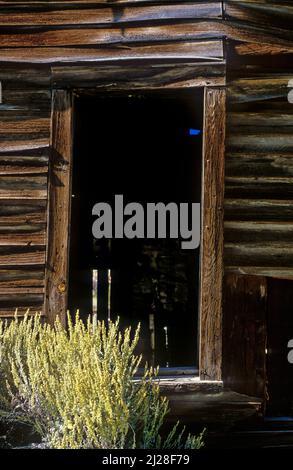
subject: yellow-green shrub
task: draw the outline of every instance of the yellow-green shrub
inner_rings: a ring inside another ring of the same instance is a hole
[[[22,321],[15,319],[9,324],[0,322],[0,395],[1,407],[6,417],[30,422],[42,437],[45,446],[52,448],[97,448],[112,449],[135,448],[200,448],[202,444],[202,436],[189,436],[183,441],[183,433],[178,433],[176,425],[163,442],[160,436],[160,431],[168,410],[168,401],[160,396],[158,384],[154,382],[156,371],[147,368],[141,380],[133,380],[141,358],[134,354],[139,336],[139,327],[132,338],[130,328],[120,332],[118,322],[106,325],[102,322],[95,323],[89,320],[85,325],[77,316],[74,323],[68,317],[68,328],[64,329],[58,320],[53,327],[42,323],[39,316],[29,318],[27,315]]]

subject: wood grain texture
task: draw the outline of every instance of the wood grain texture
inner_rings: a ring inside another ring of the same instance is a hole
[[[5,289],[31,288],[44,288],[44,269],[39,266],[10,267],[6,266],[5,268],[0,268],[0,287],[3,293]]]
[[[224,153],[225,131],[225,101],[226,97],[225,89],[205,89],[203,161],[203,182],[202,217],[201,264],[200,300],[200,375],[201,379],[221,380],[222,374],[222,287],[223,265],[223,212],[224,190]]]
[[[73,112],[72,95],[69,91],[57,90],[53,92],[52,111],[51,146],[49,184],[48,238],[46,260],[45,303],[44,310],[49,322],[53,322],[57,316],[65,323],[67,299],[68,281],[68,266],[70,219],[71,181],[71,170],[73,135]]]
[[[223,360],[223,370],[225,385],[233,390],[253,396],[260,397],[264,397],[266,389],[266,359],[265,352],[267,336],[266,325],[267,291],[266,277],[240,276],[230,274],[225,276],[224,283],[224,337]]]
[[[0,26],[45,26],[86,25],[111,25],[146,22],[181,20],[203,18],[219,18],[222,14],[221,2],[205,3],[190,2],[178,4],[163,4],[159,7],[155,5],[137,6],[120,8],[116,6],[89,9],[83,8],[51,9],[40,9],[28,12],[25,8],[23,9],[19,6],[15,11],[8,9],[5,11],[0,11]]]
[[[54,85],[59,88],[70,86],[81,87],[79,88],[96,86],[94,87],[98,88],[126,90],[133,89],[179,88],[184,87],[217,85],[225,83],[225,62],[220,61],[214,64],[203,62],[199,64],[195,63],[182,63],[178,64],[174,63],[166,62],[158,64],[138,64],[132,65],[128,64],[126,68],[123,64],[119,65],[97,66],[95,65],[89,66],[52,66],[52,81]]]
[[[22,48],[1,49],[0,62],[10,63],[35,64],[73,63],[86,62],[101,63],[106,62],[136,60],[163,60],[167,59],[194,60],[218,60],[223,59],[223,50],[222,41],[218,40],[197,42],[179,42],[163,44],[145,45],[135,47],[131,46],[106,48],[48,48],[44,47],[30,49],[30,54],[26,55],[26,50]]]

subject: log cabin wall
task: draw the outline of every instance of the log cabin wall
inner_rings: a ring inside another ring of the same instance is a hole
[[[293,39],[292,30],[293,8],[289,2],[275,2],[263,0],[214,2],[157,0],[80,0],[71,2],[61,1],[3,1],[0,5],[0,79],[2,86],[2,102],[0,106],[0,264],[0,316],[12,316],[16,306],[23,312],[26,307],[43,311],[47,247],[48,190],[47,180],[50,157],[50,133],[51,93],[53,88],[89,87],[128,88],[144,88],[147,84],[157,88],[208,85],[210,77],[220,85],[224,85],[226,60],[228,101],[227,128],[225,221],[225,263],[226,277],[224,338],[226,359],[224,364],[227,383],[251,394],[263,394],[265,386],[265,320],[268,276],[290,279],[293,273],[292,221],[293,217],[292,183],[293,115],[288,99],[288,83],[293,66]],[[231,351],[248,330],[261,354],[251,355],[252,344],[230,364]],[[254,368],[259,377],[244,388],[246,379]],[[235,315],[235,298],[242,299],[239,316]],[[243,280],[239,275],[251,276]]]
[[[282,321],[287,328],[288,320],[284,311],[272,311],[269,300],[273,295],[282,305],[282,297],[288,290],[288,279],[293,279],[293,134],[293,105],[288,102],[289,80],[293,77],[292,32],[293,10],[292,2],[240,1],[226,1],[225,6],[225,19],[228,24],[236,24],[240,31],[246,32],[242,37],[231,39],[227,44],[227,121],[225,199],[225,238],[224,341],[224,376],[226,385],[238,391],[255,396],[267,397],[267,365],[270,361],[270,354],[281,355],[286,364],[286,343],[285,339],[281,351],[272,351],[268,345],[268,333],[277,317],[281,328]],[[276,286],[269,282],[270,278],[284,279]]]
[[[46,274],[52,267],[46,260],[46,254],[50,252],[46,221],[51,219],[48,209],[48,163],[54,173],[54,149],[50,145],[54,136],[50,134],[51,95],[53,89],[60,88],[92,87],[109,89],[170,88],[185,86],[205,86],[212,79],[214,84],[224,85],[225,62],[223,55],[223,31],[217,29],[223,15],[222,2],[182,1],[119,0],[111,2],[104,0],[82,0],[73,2],[63,1],[3,1],[0,5],[0,79],[2,87],[2,101],[0,105],[0,193],[1,197],[0,222],[0,290],[0,316],[13,316],[16,306],[22,314],[29,306],[32,312],[40,309],[44,314],[53,299],[49,299],[44,309],[44,288],[47,283]],[[58,184],[57,173],[54,184]]]

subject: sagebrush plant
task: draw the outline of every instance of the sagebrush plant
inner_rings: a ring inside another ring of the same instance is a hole
[[[21,320],[16,318],[9,323],[0,322],[0,396],[2,415],[5,419],[15,419],[31,423],[42,438],[44,446],[50,448],[101,448],[105,449],[154,448],[183,448],[198,449],[203,446],[202,435],[184,437],[184,429],[179,433],[177,423],[166,438],[162,439],[160,432],[168,410],[168,400],[160,395],[159,388],[156,378],[157,371],[147,367],[142,378],[134,378],[141,359],[134,353],[139,337],[139,326],[132,336],[130,327],[120,332],[119,321],[113,323],[95,322],[89,318],[86,324],[77,315],[73,322],[69,316],[66,330],[57,319],[53,327],[42,322],[40,316],[26,316]]]

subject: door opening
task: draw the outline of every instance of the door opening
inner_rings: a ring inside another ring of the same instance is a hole
[[[92,233],[92,207],[98,202],[107,202],[113,206],[114,195],[122,194],[126,203],[134,201],[143,205],[153,202],[170,203],[201,202],[201,190],[203,91],[195,89],[163,92],[97,94],[90,92],[76,98],[75,107],[75,118],[70,253],[70,270],[68,307],[72,313],[79,308],[81,316],[96,315],[98,319],[116,319],[118,315],[122,326],[141,324],[139,351],[148,363],[165,367],[197,367],[199,263],[199,248],[195,250],[182,249],[179,239],[94,239]]]

